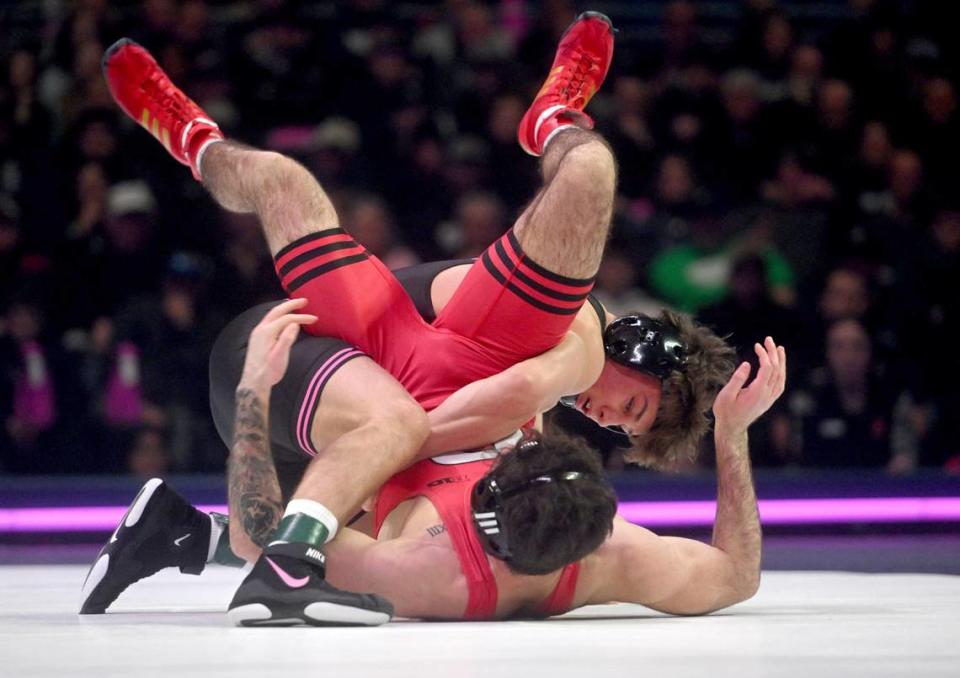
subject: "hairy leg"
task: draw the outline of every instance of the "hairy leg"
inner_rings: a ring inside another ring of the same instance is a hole
[[[312,426],[311,437],[314,447],[321,451],[310,463],[292,498],[318,500],[336,516],[342,525],[359,510],[360,505],[394,474],[411,464],[429,432],[429,425],[422,409],[393,378],[368,357],[353,359],[341,367],[326,384]],[[244,472],[245,483],[231,483],[231,549],[249,562],[255,561],[277,526],[283,512],[275,469],[249,465],[241,466],[234,464],[233,474],[239,479]]]
[[[425,412],[397,381],[370,359],[365,357],[352,360],[337,371],[326,385],[312,426],[311,440],[320,453],[310,464],[292,498],[314,498],[322,495],[324,504],[337,515],[347,519],[359,510],[361,503],[370,496],[393,475],[410,465],[429,434],[429,425]]]
[[[202,181],[216,201],[226,209],[237,212],[258,214],[272,255],[291,242],[312,232],[339,227],[339,220],[331,201],[313,176],[301,165],[294,160],[278,153],[254,149],[231,141],[212,144],[204,153],[201,163]]]
[[[514,224],[514,232],[526,255],[538,264],[562,276],[581,279],[593,277],[597,271],[608,235],[616,186],[616,164],[610,148],[598,134],[572,126],[563,130],[550,142],[543,156],[541,170],[545,186]]]

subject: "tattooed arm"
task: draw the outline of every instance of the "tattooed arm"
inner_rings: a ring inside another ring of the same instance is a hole
[[[281,379],[287,368],[290,349],[297,336],[300,325],[315,322],[316,316],[292,313],[304,305],[305,300],[295,299],[280,304],[269,311],[251,333],[242,376],[236,391],[233,441],[227,465],[231,548],[239,556],[249,561],[255,560],[273,533],[283,512],[281,493],[269,445],[269,404],[272,387]]]
[[[227,464],[231,544],[234,551],[246,558],[264,547],[279,521],[283,511],[280,489],[269,446],[268,417],[270,388],[250,387],[241,383],[236,392],[236,409],[233,444]]]

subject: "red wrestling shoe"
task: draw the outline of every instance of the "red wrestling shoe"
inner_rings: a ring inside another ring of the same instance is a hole
[[[224,139],[218,126],[200,107],[175,86],[148,51],[134,41],[125,38],[117,41],[105,51],[102,61],[102,68],[112,96],[123,111],[155,137],[177,161],[190,167],[196,180],[201,179],[196,162],[203,150],[212,142]]]
[[[586,12],[579,15],[562,36],[548,77],[521,121],[518,130],[518,140],[524,151],[533,156],[540,156],[552,135],[562,128],[573,125],[592,129],[594,121],[582,111],[604,81],[612,59],[614,42],[614,30],[609,18],[600,12]]]

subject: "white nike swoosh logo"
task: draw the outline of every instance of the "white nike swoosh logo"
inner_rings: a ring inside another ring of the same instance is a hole
[[[174,540],[174,544],[179,547],[180,546],[182,541],[191,536],[192,533],[187,533],[187,534],[179,538]]]

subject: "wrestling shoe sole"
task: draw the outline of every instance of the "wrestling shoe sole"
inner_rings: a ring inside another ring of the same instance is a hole
[[[327,602],[314,602],[305,606],[297,605],[273,605],[272,609],[263,603],[250,603],[230,609],[227,614],[229,619],[234,625],[251,627],[262,626],[288,626],[301,625],[324,626],[378,626],[390,621],[391,616],[385,613]]]

